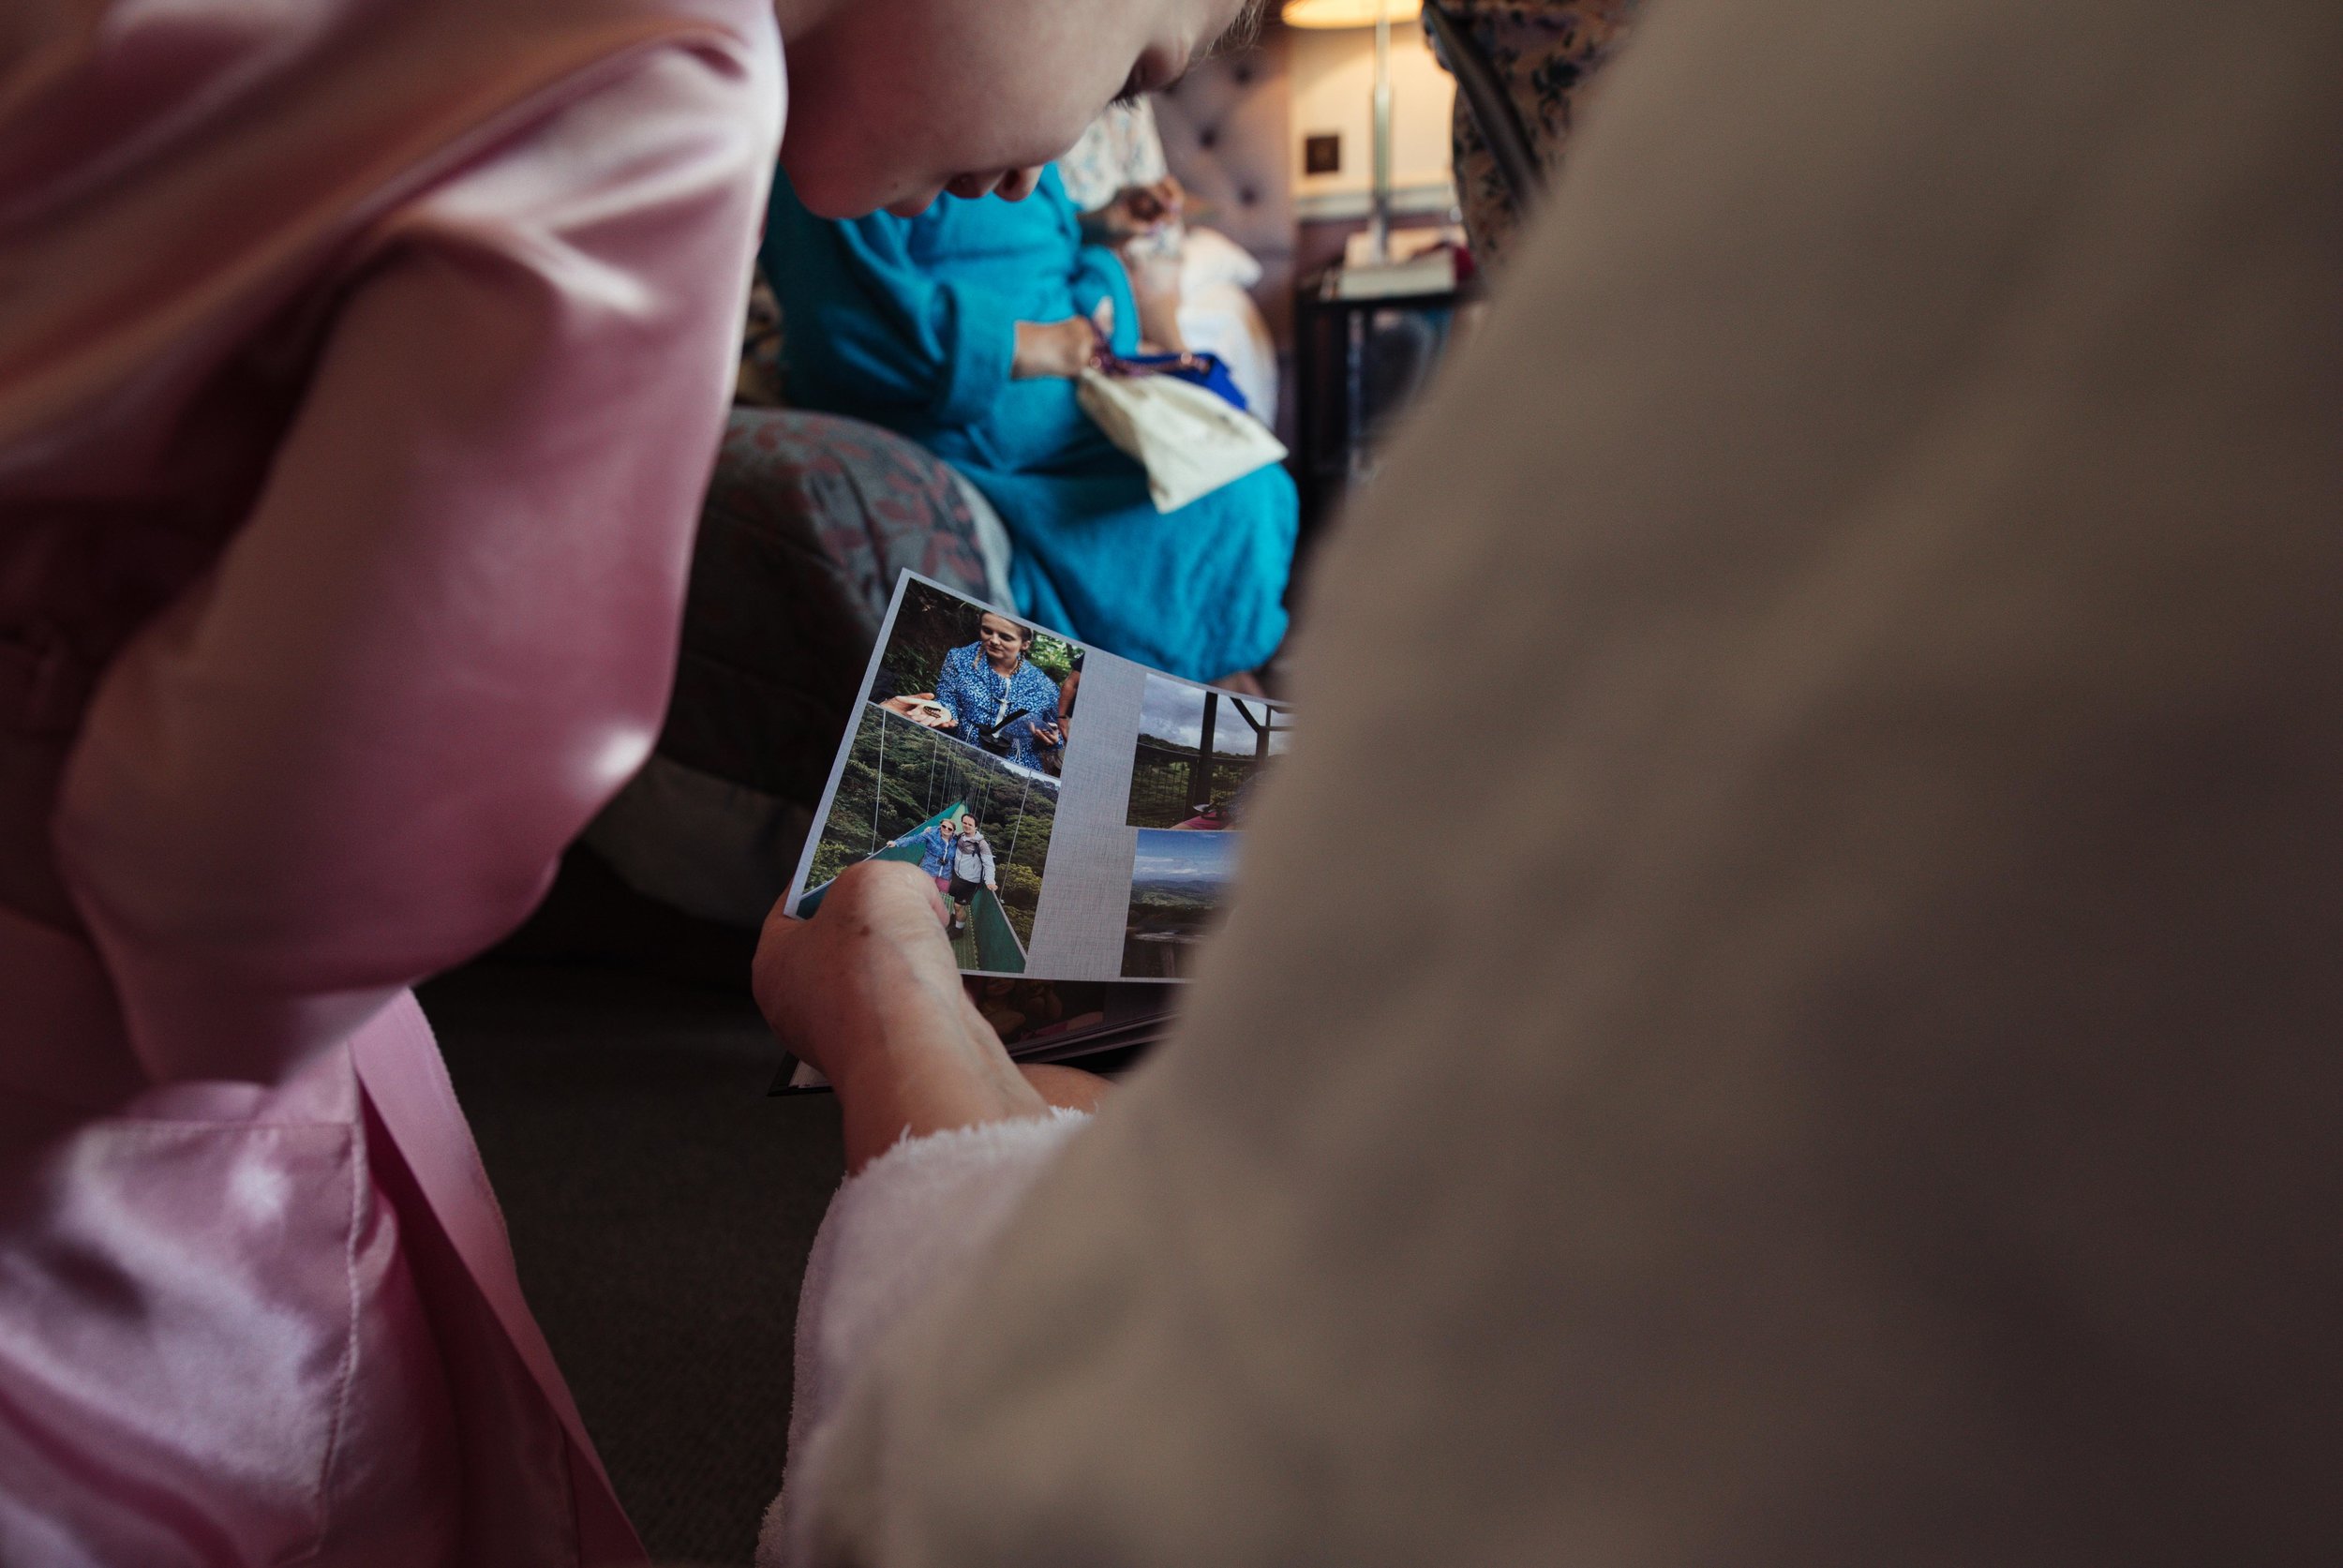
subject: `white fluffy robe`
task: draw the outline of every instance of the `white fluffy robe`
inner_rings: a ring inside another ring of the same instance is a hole
[[[812,1511],[791,1507],[795,1499],[820,1493],[828,1423],[843,1389],[885,1331],[907,1307],[943,1290],[996,1235],[1018,1198],[1067,1137],[1090,1119],[1082,1113],[1057,1111],[1051,1117],[992,1124],[903,1141],[844,1183],[833,1200],[809,1256],[798,1315],[786,1485],[767,1516],[756,1556],[758,1568],[782,1568],[814,1559],[805,1536]]]
[[[810,1562],[890,1568],[1555,1564],[1569,1568],[1940,1568],[2342,1562],[2343,938],[2343,4],[2297,0],[1654,0],[1595,99],[1539,230],[1315,574],[1296,648],[1301,734],[1248,823],[1241,893],[1169,1042],[1039,1173],[991,1246],[873,1343],[818,1440]]]

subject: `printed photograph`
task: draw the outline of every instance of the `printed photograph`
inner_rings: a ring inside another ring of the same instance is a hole
[[[1043,981],[988,977],[964,981],[971,1001],[1006,1045],[1013,1050],[1048,1041],[1058,1037],[1097,1028],[1107,1022],[1107,981]]]
[[[1173,979],[1188,978],[1197,947],[1216,920],[1230,886],[1241,834],[1144,829],[1137,833],[1122,973],[1127,978]]]
[[[915,580],[907,585],[874,679],[870,699],[915,724],[944,733],[1019,768],[1052,776],[1059,773],[1078,691],[1083,650],[1065,638]]]
[[[828,885],[848,866],[873,858],[918,864],[950,903],[952,939],[962,968],[1013,976],[1024,971],[1057,806],[1056,780],[876,703],[866,703],[814,853],[798,914],[811,917]]]
[[[1258,778],[1291,742],[1291,710],[1264,700],[1242,697],[1150,673],[1144,685],[1140,726],[1134,753],[1127,824],[1144,829],[1216,830],[1238,827],[1246,799]]]

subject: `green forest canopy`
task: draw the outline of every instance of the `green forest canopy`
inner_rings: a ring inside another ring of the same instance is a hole
[[[819,887],[891,840],[913,830],[948,804],[963,800],[975,812],[992,843],[1001,900],[1022,941],[1028,942],[1049,851],[1057,798],[1055,783],[1016,769],[973,747],[867,703],[812,862],[808,887]]]
[[[934,692],[946,652],[977,642],[983,608],[915,582],[905,590],[881,665],[880,696]],[[1037,630],[1025,657],[1055,683],[1062,683],[1073,667],[1078,646],[1047,631]]]

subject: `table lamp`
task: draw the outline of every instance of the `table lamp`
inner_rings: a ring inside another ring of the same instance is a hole
[[[1371,26],[1375,27],[1373,88],[1371,103],[1372,168],[1368,236],[1372,260],[1388,261],[1391,206],[1391,125],[1390,28],[1393,21],[1411,21],[1421,13],[1421,0],[1287,0],[1279,15],[1287,25],[1303,28],[1332,29]]]

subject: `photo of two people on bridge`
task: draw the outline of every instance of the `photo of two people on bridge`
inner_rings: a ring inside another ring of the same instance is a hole
[[[1057,781],[903,716],[883,704],[865,703],[817,844],[798,913],[810,916],[829,883],[850,864],[876,858],[917,864],[933,878],[948,903],[951,938],[963,969],[1006,975],[1023,974],[1058,802]]]
[[[1246,802],[1275,757],[1283,754],[1291,740],[1291,710],[1271,703],[1151,674],[1144,687],[1126,822],[1137,829],[1121,972],[1126,978],[1185,978],[1195,950],[1227,900]]]
[[[887,844],[889,851],[908,844],[919,850],[921,872],[931,876],[952,909],[948,924],[949,933],[957,938],[967,928],[970,905],[978,892],[998,892],[994,853],[975,814],[963,806],[955,814],[948,812],[914,832]]]

